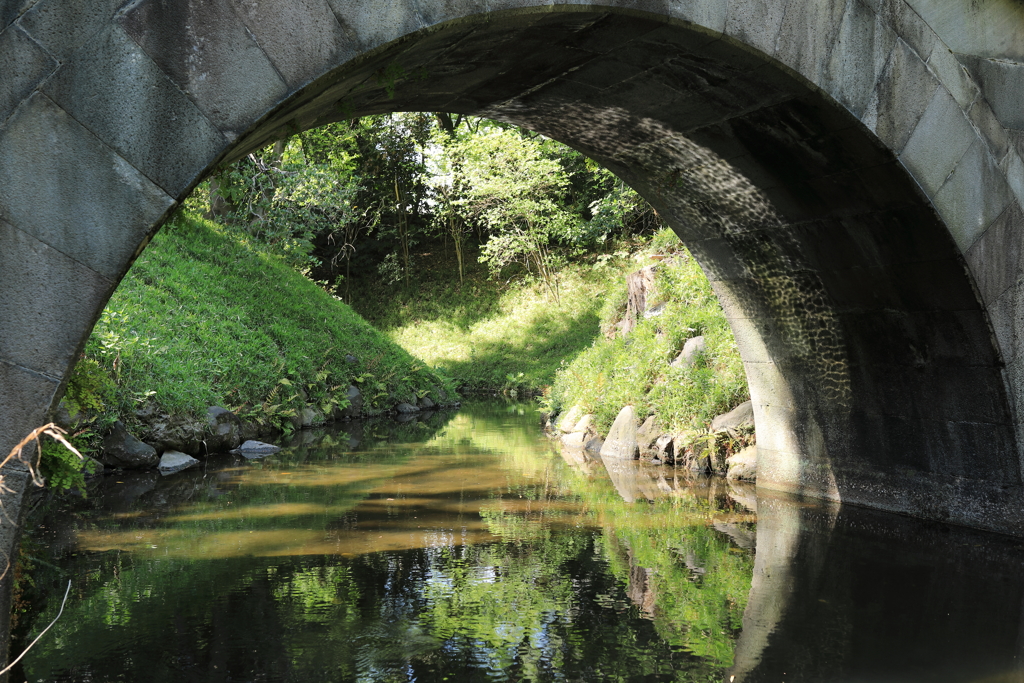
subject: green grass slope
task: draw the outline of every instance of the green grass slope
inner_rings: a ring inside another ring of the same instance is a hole
[[[353,310],[282,261],[213,222],[183,213],[163,228],[133,266],[112,297],[88,341],[84,357],[100,364],[116,382],[116,409],[124,417],[148,400],[169,412],[197,414],[210,405],[224,405],[255,421],[280,423],[304,402],[326,404],[340,399],[351,382],[359,383],[369,404],[384,408],[425,394],[435,399],[453,398],[452,383],[371,326]]]

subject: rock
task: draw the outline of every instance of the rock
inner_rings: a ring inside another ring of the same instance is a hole
[[[563,432],[569,433],[574,431],[576,424],[583,416],[583,408],[576,404],[560,417],[556,424],[558,429]]]
[[[159,454],[168,450],[177,450],[194,456],[202,452],[204,437],[204,424],[191,418],[176,416],[171,416],[166,419],[152,424],[143,436],[143,441],[155,448]]]
[[[728,458],[726,462],[728,466],[727,478],[731,480],[756,481],[757,455],[757,447],[756,446],[749,446]]]
[[[600,451],[602,458],[606,457],[632,460],[639,457],[639,451],[637,443],[637,433],[635,412],[632,406],[625,406],[619,413],[609,431]]]
[[[326,422],[322,413],[318,410],[310,406],[307,406],[299,412],[299,428],[306,429],[322,425]]]
[[[754,419],[752,405],[752,401],[746,401],[727,413],[718,416],[712,421],[710,431],[713,433],[723,431],[735,432],[743,427],[754,427]]]
[[[230,452],[240,455],[248,459],[257,459],[271,455],[280,451],[280,447],[255,440],[247,440],[237,448]]]
[[[421,409],[428,410],[435,408],[436,404],[428,397],[424,397],[419,400],[418,404]]]
[[[353,385],[349,385],[346,394],[348,401],[348,406],[341,410],[342,417],[351,418],[357,417],[361,415],[363,411],[363,398],[359,389]]]
[[[395,410],[400,414],[407,414],[419,412],[419,408],[407,402],[401,402],[395,406]]]
[[[104,439],[102,452],[98,458],[104,465],[129,469],[147,469],[156,466],[159,461],[156,450],[151,446],[142,442],[129,433],[121,421],[117,421]]]
[[[661,432],[661,430],[657,422],[655,415],[649,415],[643,424],[637,431],[636,436],[638,448],[642,452],[649,451]]]
[[[206,411],[206,451],[215,453],[220,452],[227,452],[239,446],[242,440],[241,435],[241,421],[233,412],[221,407],[208,407]]]
[[[587,452],[600,453],[605,441],[598,436],[595,436],[589,440],[585,443],[584,448]]]
[[[352,364],[357,364],[359,359],[355,356],[351,354],[346,354],[345,359],[347,363]]]
[[[587,435],[583,432],[572,432],[574,433],[564,434],[560,440],[562,445],[570,448],[583,449],[585,445]]]
[[[647,319],[659,316],[665,312],[667,304],[665,303],[660,303],[656,305],[649,308],[643,313],[643,317]]]
[[[674,439],[671,435],[663,434],[655,440],[654,446],[660,458],[666,461],[672,461],[674,454]]]
[[[198,465],[200,461],[184,453],[177,451],[170,450],[165,452],[160,458],[158,468],[159,472],[163,475],[172,474],[185,469]]]
[[[575,433],[585,433],[593,430],[593,422],[594,416],[591,414],[586,414],[577,422],[572,431]]]
[[[685,343],[683,348],[679,354],[670,364],[673,367],[691,367],[706,351],[706,344],[705,337],[703,335],[689,338]]]

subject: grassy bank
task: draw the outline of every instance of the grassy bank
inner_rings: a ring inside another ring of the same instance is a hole
[[[638,415],[656,414],[662,427],[669,432],[703,428],[715,417],[749,398],[745,375],[730,327],[704,273],[670,230],[664,229],[634,256],[639,265],[657,264],[654,293],[648,296],[648,310],[663,303],[663,311],[659,315],[641,319],[629,335],[597,338],[590,347],[566,363],[558,372],[547,399],[555,413],[577,404],[595,416],[595,426],[604,434],[622,407],[633,404]],[[690,367],[671,365],[689,337],[704,336],[706,350]],[[620,319],[625,305],[625,290],[607,303],[602,323],[606,330]]]
[[[316,405],[340,404],[350,383],[360,385],[368,406],[384,408],[422,396],[452,399],[453,383],[368,324],[348,306],[326,292],[277,257],[215,223],[184,213],[161,230],[116,290],[87,343],[82,371],[97,363],[116,383],[111,405],[120,416],[130,419],[136,409],[149,401],[169,413],[198,414],[211,405],[223,405],[252,420],[268,424],[284,424],[293,411],[308,403]]]
[[[443,368],[467,388],[497,390],[511,387],[549,394],[544,400],[555,413],[577,404],[596,416],[597,426],[604,433],[624,404],[634,405],[640,415],[656,413],[665,429],[680,430],[704,427],[715,416],[747,399],[746,380],[731,330],[703,272],[670,230],[664,229],[651,238],[623,242],[609,253],[584,255],[559,269],[561,299],[556,301],[537,280],[509,273],[501,280],[488,279],[485,269],[473,264],[459,286],[453,259],[440,244],[421,260],[415,286],[387,285],[367,277],[349,283],[353,306],[400,345],[432,364]],[[662,314],[642,321],[627,335],[607,335],[626,313],[627,274],[650,264],[659,264],[648,307],[665,303]],[[688,338],[703,334],[707,351],[690,367],[670,366]]]

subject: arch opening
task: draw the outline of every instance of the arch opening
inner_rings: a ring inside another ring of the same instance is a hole
[[[209,87],[188,66],[196,16],[174,13],[158,2],[141,2],[117,17],[100,49],[138,54],[202,108],[210,122],[191,128],[191,146],[160,133],[148,157],[102,129],[104,103],[74,104],[75,79],[39,98],[36,108],[62,107],[73,117],[133,163],[171,198],[179,200],[212,167],[299,131],[355,116],[398,111],[439,111],[482,116],[520,125],[561,141],[606,165],[652,203],[703,266],[727,312],[747,371],[757,421],[760,485],[988,528],[1024,531],[1022,508],[1005,505],[1006,496],[1020,497],[1021,482],[1012,408],[991,326],[960,249],[918,185],[892,151],[857,118],[871,115],[865,102],[856,116],[802,76],[750,46],[758,42],[738,31],[731,34],[649,13],[594,7],[550,6],[476,14],[416,31],[399,30],[401,38],[341,57],[338,50],[288,59],[265,47],[270,66],[259,98],[236,85],[204,100]],[[120,276],[165,214],[150,210],[120,232],[121,243],[106,250],[106,294],[82,305],[74,334],[63,334],[64,372]],[[312,28],[345,44],[343,21],[338,28]],[[154,103],[137,95],[138,111],[151,114]],[[228,83],[233,72],[227,68],[214,81]],[[138,124],[151,131],[161,122]]]

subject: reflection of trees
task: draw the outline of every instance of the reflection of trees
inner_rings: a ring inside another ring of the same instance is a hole
[[[432,442],[346,456],[351,461],[327,461],[311,449],[205,478],[198,472],[142,493],[149,505],[141,512],[82,519],[78,533],[131,539],[133,553],[115,550],[64,558],[63,568],[84,579],[53,634],[26,659],[25,680],[144,680],[156,683],[201,680],[349,681],[436,680],[451,674],[463,680],[637,680],[707,681],[731,663],[736,633],[750,584],[751,556],[711,526],[751,524],[723,495],[675,495],[633,504],[624,502],[607,478],[577,471],[552,454],[547,444],[513,434],[503,439],[489,431],[485,414],[454,419]],[[400,550],[362,552],[343,559],[333,551],[298,555],[289,544],[304,534],[332,542],[372,525],[374,539],[406,538]],[[473,474],[453,489],[454,462]],[[216,555],[209,539],[234,545],[235,553]],[[442,446],[453,454],[448,460],[419,456]],[[169,504],[177,495],[191,502],[184,510]],[[34,621],[44,624],[57,609],[54,604]],[[280,537],[283,557],[269,544]],[[167,543],[169,533],[179,534],[177,547]]]

